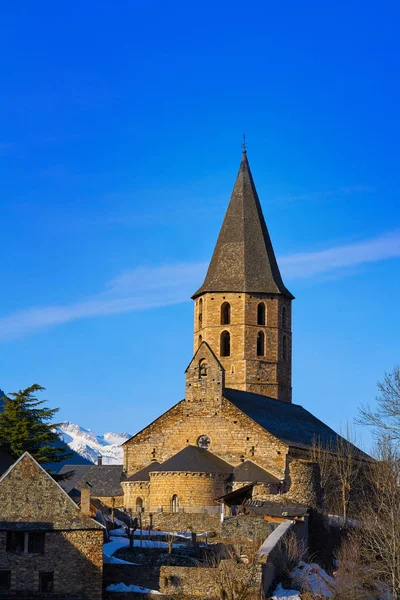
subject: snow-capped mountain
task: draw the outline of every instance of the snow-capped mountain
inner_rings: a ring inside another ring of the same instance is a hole
[[[108,432],[103,435],[97,435],[92,431],[66,421],[61,424],[57,431],[60,437],[72,450],[83,458],[93,463],[97,463],[97,459],[100,454],[103,458],[103,464],[123,464],[123,453],[121,444],[131,437],[127,432],[121,433]]]

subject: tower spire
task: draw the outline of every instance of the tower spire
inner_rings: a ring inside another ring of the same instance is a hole
[[[205,292],[239,292],[279,294],[294,299],[283,283],[273,248],[251,172],[247,156],[247,143],[244,135],[242,146],[242,159],[230,201],[204,283],[193,296],[193,299]]]

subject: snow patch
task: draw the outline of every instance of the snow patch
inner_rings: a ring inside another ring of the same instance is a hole
[[[127,585],[123,583],[116,584],[110,584],[106,589],[107,591],[114,592],[133,592],[138,593],[149,594],[162,595],[159,591],[146,588],[136,585],[130,584],[132,585]]]
[[[291,573],[292,582],[296,584],[304,591],[307,591],[314,594],[328,598],[333,598],[334,596],[335,584],[334,579],[327,574],[318,564],[314,563],[308,564],[302,561],[301,561]]]
[[[271,600],[279,600],[283,598],[287,600],[301,600],[301,597],[299,592],[295,590],[285,589],[283,588],[281,584],[278,584],[278,585],[274,592],[273,593]]]

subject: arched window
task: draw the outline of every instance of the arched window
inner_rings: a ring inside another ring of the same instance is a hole
[[[282,327],[283,329],[287,329],[287,310],[285,306],[283,306],[282,311]]]
[[[231,308],[229,303],[228,302],[224,302],[221,306],[221,324],[224,325],[230,324],[230,312]]]
[[[265,354],[265,335],[263,331],[259,331],[257,335],[257,356],[264,356]]]
[[[199,361],[199,378],[207,377],[207,362],[204,358]]]
[[[137,497],[136,500],[136,512],[142,512],[143,510],[143,499],[141,497]]]
[[[198,316],[198,323],[200,329],[202,326],[202,319],[203,305],[203,301],[201,297],[199,301]]]
[[[220,355],[223,357],[229,357],[230,355],[230,334],[228,331],[224,331],[221,333],[220,344]]]
[[[266,310],[264,302],[260,302],[257,307],[257,324],[261,325],[265,325],[266,319]]]
[[[287,360],[288,351],[287,344],[287,339],[286,335],[283,336],[282,347],[282,354],[283,360]]]
[[[175,493],[172,497],[171,502],[171,512],[174,513],[178,513],[179,511],[179,499],[177,495]]]

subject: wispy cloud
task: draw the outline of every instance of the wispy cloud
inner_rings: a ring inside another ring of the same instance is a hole
[[[182,263],[153,267],[139,267],[121,274],[106,285],[105,290],[79,302],[63,305],[55,305],[28,308],[0,318],[0,342],[35,333],[50,327],[84,318],[116,314],[176,304],[186,301],[201,282],[207,267],[207,262],[199,263]],[[390,233],[367,240],[314,252],[296,254],[280,258],[279,262],[285,281],[306,278],[311,278],[341,270],[344,274],[346,269],[392,258],[400,258],[400,229]]]

